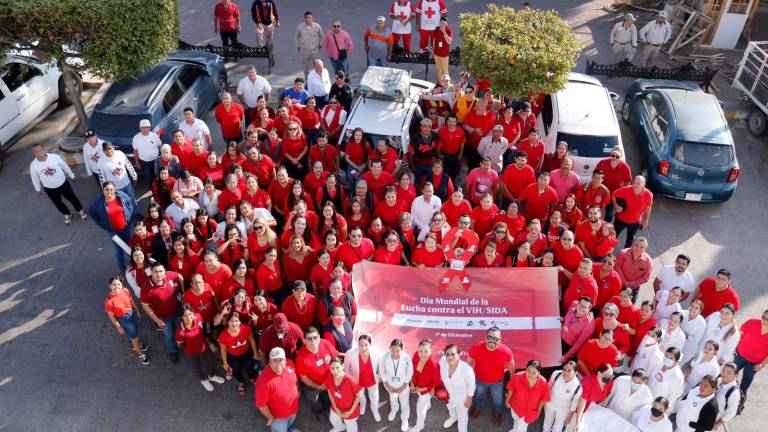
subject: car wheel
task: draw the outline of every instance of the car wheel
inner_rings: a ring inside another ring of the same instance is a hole
[[[226,77],[224,74],[220,74],[216,82],[217,99],[220,103],[224,94],[227,90],[227,82]]]
[[[59,96],[58,101],[58,108],[64,108],[70,106],[73,102],[73,98],[72,96],[66,87],[63,76],[59,78],[58,85]],[[76,73],[73,74],[76,86],[80,95],[82,95],[83,88],[83,84],[82,79],[80,75]]]
[[[631,112],[630,104],[628,100],[625,100],[622,105],[621,114],[622,119],[625,123],[629,124],[630,120]]]
[[[750,114],[747,120],[747,127],[749,132],[756,137],[760,137],[766,135],[768,132],[768,118],[765,113],[758,109],[754,109]]]

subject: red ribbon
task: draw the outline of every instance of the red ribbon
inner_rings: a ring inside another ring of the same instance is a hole
[[[440,292],[442,293],[446,291],[450,283],[454,278],[458,278],[465,292],[468,292],[471,286],[471,281],[468,276],[466,270],[460,270],[448,269],[442,277],[440,281],[439,288]]]

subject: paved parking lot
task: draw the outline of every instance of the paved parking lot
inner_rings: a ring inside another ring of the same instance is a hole
[[[147,325],[142,326],[153,359],[149,367],[140,366],[124,337],[118,336],[102,312],[107,279],[116,269],[108,238],[94,224],[75,221],[67,228],[47,199],[35,197],[28,176],[29,147],[37,141],[47,145],[62,130],[71,112],[57,112],[36,128],[10,152],[6,168],[1,172],[0,219],[4,228],[0,233],[0,429],[15,432],[48,430],[65,431],[240,431],[265,430],[264,421],[253,406],[253,392],[239,399],[234,383],[227,383],[208,395],[200,386],[187,363],[171,366],[159,336]],[[722,205],[699,205],[657,198],[647,235],[655,267],[672,262],[681,251],[692,256],[691,271],[698,280],[711,275],[721,266],[732,269],[734,285],[742,297],[741,319],[759,314],[768,304],[764,287],[768,189],[768,141],[751,138],[741,124],[733,127],[742,172],[738,190],[732,200]],[[291,47],[292,32],[303,10],[311,8],[323,25],[338,15],[357,42],[364,26],[383,10],[382,1],[297,0],[289,4],[281,2],[284,27],[278,32],[277,47]],[[584,55],[595,55],[607,46],[607,34],[613,21],[599,9],[611,0],[589,2],[537,1],[534,6],[560,9],[585,45]],[[218,41],[218,37],[209,30],[211,2],[182,0],[182,37],[190,42]],[[729,431],[747,432],[763,430],[760,411],[767,408],[768,383],[761,373],[750,391],[750,400],[742,417],[736,420]],[[291,49],[278,56],[276,74],[285,76],[297,73],[301,65]],[[327,420],[316,421],[303,409],[299,426],[304,432],[330,429]],[[502,428],[492,427],[489,414],[470,423],[470,430],[505,431],[512,425],[508,415]],[[430,412],[428,431],[442,430],[446,409],[436,402]],[[360,430],[369,431],[397,431],[399,423],[373,423],[368,414]],[[74,187],[85,204],[98,192],[92,181],[80,181]],[[460,10],[479,10],[481,2],[447,1],[452,17]],[[635,145],[628,131],[624,130],[625,145],[633,170],[639,167]],[[244,42],[253,43],[253,24],[244,17]],[[630,81],[614,79],[605,83],[620,94]],[[353,71],[362,69],[362,58],[354,56]],[[650,287],[644,287],[643,298],[650,297]],[[245,13],[248,6],[236,1]]]

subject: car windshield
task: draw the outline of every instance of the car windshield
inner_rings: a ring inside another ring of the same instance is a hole
[[[672,155],[675,160],[687,165],[703,168],[711,168],[728,166],[732,163],[734,156],[733,146],[683,141],[676,141],[672,150]]]
[[[149,117],[148,114],[113,114],[100,111],[94,109],[90,122],[90,128],[94,129],[100,136],[113,137],[132,137],[139,132],[139,121]]]
[[[564,141],[568,144],[569,152],[574,156],[596,158],[603,158],[608,156],[613,148],[618,145],[618,136],[601,136],[577,135],[560,132],[557,135],[557,142]]]

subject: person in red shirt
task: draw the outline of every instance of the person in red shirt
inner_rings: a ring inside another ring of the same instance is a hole
[[[276,216],[284,216],[283,206],[279,204],[286,202],[290,193],[291,193],[294,181],[295,180],[288,176],[287,170],[281,166],[276,170],[276,181],[271,183],[268,188],[268,192],[274,204],[273,210],[277,212]]]
[[[591,181],[580,186],[576,192],[576,198],[578,206],[583,210],[587,210],[590,206],[595,205],[599,206],[603,214],[607,205],[610,204],[611,198],[611,194],[606,186],[603,185],[604,173],[600,170],[595,169],[592,175]]]
[[[524,242],[530,243],[530,252],[536,257],[541,256],[547,248],[547,243],[546,236],[541,233],[541,222],[537,219],[533,219],[528,222],[527,231],[521,231],[515,239],[515,244],[519,247]]]
[[[525,371],[518,372],[512,376],[507,385],[508,392],[506,399],[506,406],[511,409],[511,413],[514,423],[514,432],[523,432],[527,430],[528,425],[536,421],[541,414],[545,403],[550,400],[550,390],[547,382],[541,375],[541,363],[536,360],[530,360],[527,364]]]
[[[176,343],[181,348],[183,347],[186,355],[190,360],[197,376],[200,380],[202,386],[208,391],[213,391],[213,386],[210,381],[219,384],[225,384],[225,379],[215,374],[215,363],[214,358],[210,350],[206,349],[204,324],[201,315],[194,312],[192,305],[184,304],[180,325],[176,333]],[[202,361],[204,357],[207,364],[206,373],[203,373]]]
[[[277,115],[274,120],[273,126],[277,131],[278,137],[282,138],[286,134],[289,123],[293,122],[297,124],[300,129],[302,126],[302,120],[292,112],[291,109],[290,95],[286,95],[283,101],[285,105],[281,106],[277,111]],[[298,110],[300,108],[295,108],[294,111]],[[297,105],[293,105],[293,107],[297,107]]]
[[[575,231],[578,225],[583,220],[583,212],[576,204],[576,199],[575,194],[572,193],[567,195],[563,203],[558,206],[558,209],[562,215],[563,223],[569,230]]]
[[[258,358],[258,352],[256,349],[256,344],[250,325],[241,325],[240,314],[234,313],[229,317],[226,329],[222,331],[219,337],[221,356],[224,368],[228,375],[231,374],[239,381],[238,392],[242,397],[246,392],[246,386],[245,375],[252,383],[256,378],[256,371],[254,368],[254,363]]]
[[[344,263],[346,269],[352,269],[353,265],[361,261],[370,259],[374,253],[375,247],[371,240],[363,237],[362,231],[360,227],[354,227],[350,229],[349,236],[349,240],[343,243],[339,248],[337,254],[337,259]]]
[[[390,175],[394,173],[396,169],[400,167],[400,159],[397,153],[389,144],[389,139],[383,138],[377,141],[374,149],[369,156],[369,165],[375,160],[380,160],[382,163],[382,169]]]
[[[465,182],[465,194],[468,198],[471,204],[475,205],[480,204],[483,195],[487,194],[491,194],[495,199],[500,182],[498,174],[491,168],[492,162],[490,158],[486,157],[482,157],[478,168],[472,169],[467,176]]]
[[[308,142],[306,135],[302,132],[300,124],[293,121],[287,122],[286,132],[283,138],[282,142],[283,162],[290,176],[295,179],[303,178],[307,173],[306,157],[309,150]]]
[[[528,131],[527,138],[521,140],[518,145],[518,152],[525,152],[527,156],[527,164],[533,168],[537,173],[542,171],[542,166],[544,159],[544,150],[545,146],[544,142],[540,139],[538,131],[534,126]]]
[[[470,263],[470,267],[485,268],[496,268],[505,266],[505,257],[497,252],[497,246],[495,241],[491,239],[490,234],[483,243],[480,248],[482,252],[475,255]]]
[[[575,237],[572,231],[566,230],[562,233],[561,239],[550,246],[554,252],[556,265],[562,266],[563,270],[558,273],[558,283],[562,286],[567,286],[573,275],[577,270],[579,264],[584,258],[583,252],[575,244]],[[564,303],[566,306],[570,303]]]
[[[318,134],[316,141],[316,145],[312,146],[309,151],[309,163],[312,164],[316,161],[321,161],[324,170],[330,173],[336,173],[340,167],[340,154],[337,148],[333,145],[329,144],[328,137],[324,131]]]
[[[604,330],[611,330],[614,332],[613,337],[613,344],[622,355],[628,352],[631,348],[631,346],[629,330],[633,330],[629,326],[618,321],[619,308],[614,303],[607,303],[602,309],[602,316],[595,320],[594,338],[598,338]]]
[[[291,238],[289,242],[289,247],[287,251],[283,256],[283,273],[284,281],[287,286],[292,286],[294,282],[300,280],[304,281],[309,280],[311,270],[316,261],[312,248],[308,247],[303,237],[295,234]],[[282,303],[283,297],[275,300],[278,304]]]
[[[595,170],[601,170],[605,173],[604,178],[604,184],[612,194],[621,187],[628,186],[632,183],[633,179],[630,167],[623,159],[622,149],[617,146],[612,149],[610,157],[602,160],[595,166]],[[606,220],[612,220],[615,214],[612,202],[606,208]]]
[[[626,228],[627,232],[625,244],[625,248],[630,247],[639,228],[643,229],[647,228],[652,210],[653,202],[653,193],[645,187],[646,183],[645,177],[641,176],[636,176],[633,182],[632,186],[627,186],[620,188],[613,193],[612,200],[616,213],[614,222],[617,236]]]
[[[399,237],[396,231],[389,231],[384,238],[384,243],[374,252],[373,261],[378,263],[382,263],[394,265],[398,265],[407,262],[404,254],[402,245],[400,242]]]
[[[344,161],[346,165],[346,177],[350,183],[350,187],[354,187],[366,169],[366,165],[368,160],[368,154],[371,153],[371,144],[365,139],[363,130],[360,128],[355,128],[352,135],[352,139],[346,140],[343,145]]]
[[[243,108],[239,103],[233,102],[231,93],[225,92],[222,97],[221,103],[214,110],[215,117],[221,128],[223,138],[226,143],[243,141],[243,122],[245,118],[245,114]]]
[[[357,420],[360,415],[360,401],[362,396],[362,390],[353,377],[345,372],[341,359],[335,358],[330,361],[330,372],[327,376],[323,384],[327,391],[327,396],[330,400],[330,415],[329,419],[333,427],[333,430],[345,430],[353,432],[358,430]]]
[[[219,214],[224,214],[228,208],[233,207],[237,208],[240,202],[243,198],[243,193],[239,187],[237,175],[230,174],[225,177],[226,187],[219,195],[217,200],[219,212]]]
[[[740,338],[734,354],[734,362],[738,371],[743,371],[740,387],[745,396],[753,381],[755,375],[763,369],[768,362],[768,310],[764,310],[760,319],[752,318],[743,323],[740,328]]]
[[[212,149],[208,155],[206,161],[207,163],[200,170],[199,177],[204,183],[209,179],[211,179],[216,187],[220,189],[224,186],[224,170],[222,165],[218,160],[216,153]]]
[[[410,210],[410,204],[405,201],[397,199],[397,193],[394,187],[388,186],[384,195],[384,201],[379,203],[375,208],[373,212],[373,217],[377,217],[381,218],[383,224],[390,229],[395,229],[399,224],[400,216],[401,214]]]
[[[430,233],[426,237],[424,242],[418,245],[413,253],[411,260],[411,265],[418,267],[424,267],[433,268],[445,266],[446,260],[445,255],[442,249],[438,246],[436,234]]]
[[[514,146],[517,144],[521,137],[520,123],[514,119],[514,108],[512,104],[508,104],[504,109],[502,116],[496,123],[497,125],[501,125],[504,129],[502,136],[506,138],[510,146]]]
[[[468,215],[472,212],[472,207],[468,201],[464,199],[464,192],[460,189],[456,189],[451,195],[450,199],[442,204],[441,212],[445,214],[446,222],[452,227],[457,226],[459,219],[462,215]]]
[[[578,432],[585,410],[586,411],[592,403],[599,403],[605,401],[610,394],[613,386],[613,369],[610,363],[603,363],[598,366],[594,374],[586,377],[583,381],[583,390],[577,406],[576,413],[575,427]]]
[[[606,329],[602,331],[598,339],[592,339],[586,342],[579,351],[578,356],[578,371],[583,376],[594,375],[600,365],[608,364],[614,367],[618,366],[621,357],[621,353],[613,343],[614,337],[614,331]]]
[[[514,251],[514,239],[510,234],[507,224],[504,222],[495,222],[493,226],[492,232],[489,232],[479,245],[478,249],[483,250],[487,244],[488,244],[492,241],[494,244],[494,251],[504,258]]]
[[[531,184],[525,187],[520,194],[519,201],[523,208],[523,215],[529,220],[536,218],[542,220],[547,220],[549,216],[550,211],[554,210],[558,201],[557,192],[549,184],[550,174],[542,171],[539,175],[535,184]]]
[[[312,403],[312,409],[314,413],[319,414],[325,411],[330,405],[326,392],[325,381],[329,373],[329,367],[331,360],[340,354],[329,341],[321,338],[318,330],[314,327],[309,327],[304,334],[304,346],[297,352],[295,361],[297,374],[303,385],[303,391]]]
[[[285,314],[289,321],[295,323],[305,331],[312,326],[315,320],[317,305],[317,297],[307,292],[307,287],[305,281],[296,281],[293,285],[292,290],[293,294],[285,299],[281,307],[281,311]]]
[[[197,267],[196,272],[202,276],[205,282],[209,284],[218,299],[227,300],[223,296],[223,287],[226,281],[230,279],[232,275],[231,269],[227,266],[219,261],[218,255],[213,250],[207,250],[203,257],[203,261]]]
[[[461,167],[461,160],[463,159],[464,147],[466,143],[466,135],[463,129],[458,126],[455,114],[449,114],[446,121],[446,125],[437,131],[438,134],[440,150],[445,166],[446,172],[454,179],[458,178]]]
[[[240,13],[238,7],[229,0],[222,0],[214,7],[213,20],[214,32],[219,32],[223,46],[234,45],[238,45],[237,35],[240,30]]]
[[[172,251],[169,252],[168,263],[169,270],[179,273],[185,280],[189,280],[192,275],[200,264],[200,258],[190,245],[187,239],[175,233],[172,237]]]
[[[536,182],[535,172],[531,166],[527,164],[527,152],[518,152],[515,157],[515,163],[507,166],[502,175],[501,180],[501,190],[502,198],[507,201],[517,200],[524,189],[528,186]]]
[[[609,254],[604,257],[602,262],[593,264],[593,274],[598,286],[598,294],[595,306],[600,310],[613,296],[619,296],[622,286],[622,282],[618,273],[614,270],[615,262],[615,255]]]
[[[637,324],[640,318],[640,310],[633,304],[632,297],[633,292],[631,287],[620,289],[619,295],[610,298],[607,303],[611,303],[617,306],[619,311],[618,318],[620,323],[624,324],[628,331],[634,332],[637,327]]]
[[[602,238],[602,227],[604,222],[601,218],[601,210],[599,206],[593,205],[587,211],[587,219],[582,221],[577,225],[575,233],[577,244],[587,258],[593,258],[596,254],[596,247],[598,243]]]
[[[737,312],[740,306],[740,298],[738,294],[731,284],[731,272],[727,269],[719,269],[715,277],[706,278],[698,286],[693,295],[692,300],[700,300],[704,303],[704,307],[701,313],[705,318],[711,314],[720,310],[725,303],[732,303]]]
[[[566,307],[575,301],[585,296],[589,297],[593,304],[596,302],[598,293],[597,283],[592,275],[592,261],[587,258],[583,258],[580,262],[577,269],[572,278],[563,296],[562,304]]]
[[[415,426],[410,431],[420,431],[424,429],[427,414],[431,406],[431,400],[434,394],[434,390],[441,384],[440,370],[438,364],[432,356],[432,343],[428,340],[422,340],[419,344],[417,352],[412,356],[413,372],[410,388],[411,392],[418,395],[416,406],[417,417]]]
[[[642,302],[640,309],[640,315],[635,328],[629,330],[631,337],[631,346],[627,353],[630,356],[634,356],[637,351],[637,349],[650,329],[658,325],[653,315],[655,309],[654,302],[647,300]]]
[[[364,395],[361,396],[360,402],[361,408],[360,407],[361,415],[365,415],[366,405],[368,405],[375,421],[378,422],[382,419],[379,412],[379,373],[378,365],[382,354],[372,346],[372,339],[370,335],[366,334],[361,334],[358,338],[357,346],[353,348],[344,355],[344,370],[357,381],[362,390],[366,390],[371,403],[368,404]]]
[[[462,122],[462,126],[468,136],[468,141],[469,147],[465,147],[465,154],[469,168],[476,167],[481,160],[480,156],[477,151],[480,140],[489,133],[494,126],[496,121],[494,113],[488,106],[488,102],[484,99],[478,99],[474,110],[469,111]]]
[[[218,312],[219,302],[216,298],[209,284],[205,283],[201,275],[195,272],[190,279],[190,288],[186,290],[182,299],[183,303],[192,307],[194,312],[201,316],[203,325],[203,329],[208,340],[212,352],[215,352],[217,345],[216,338],[213,331],[213,321],[215,316]]]
[[[381,159],[373,159],[370,163],[370,170],[363,174],[362,179],[366,181],[369,190],[379,199],[384,199],[386,189],[393,184],[393,178],[391,174],[383,169],[383,163]]]
[[[433,30],[431,38],[433,55],[437,71],[437,77],[439,78],[449,73],[449,62],[450,46],[453,40],[454,32],[448,25],[448,20],[446,16],[441,16],[439,26]]]
[[[256,382],[255,389],[256,396],[255,401],[256,406],[267,420],[267,424],[274,430],[283,430],[288,431],[292,430],[299,407],[299,393],[298,380],[293,362],[286,359],[286,353],[283,348],[275,347],[269,353],[269,365],[259,376]]]
[[[334,310],[337,306],[343,308],[346,317],[352,327],[356,321],[357,309],[357,304],[351,293],[343,290],[342,281],[335,277],[331,281],[328,293],[322,296],[319,302],[317,312],[318,320],[323,327],[327,327],[331,321]]]
[[[152,239],[156,233],[149,233],[143,220],[137,220],[134,225],[134,233],[131,237],[129,243],[128,243],[131,248],[136,247],[140,247],[142,251],[146,254],[150,254],[152,251]]]
[[[484,404],[486,393],[490,392],[492,401],[493,417],[493,423],[500,426],[502,413],[504,406],[504,375],[506,371],[514,374],[515,368],[514,357],[511,349],[501,342],[502,336],[501,330],[495,326],[488,329],[485,341],[474,344],[468,353],[467,363],[474,368],[476,380],[476,389],[470,413],[471,418],[478,417]]]
[[[155,322],[157,328],[163,331],[165,341],[172,363],[179,363],[178,350],[175,341],[175,334],[178,323],[177,319],[180,305],[177,295],[181,293],[184,282],[182,277],[174,272],[166,272],[165,267],[159,261],[151,265],[152,272],[150,278],[141,286],[140,298],[143,310],[151,320]]]
[[[276,176],[276,166],[274,161],[267,155],[260,153],[258,147],[255,146],[248,149],[246,156],[247,156],[247,160],[243,162],[242,166],[243,170],[252,174],[256,177],[259,186],[265,189],[269,187],[270,183],[274,181]]]

